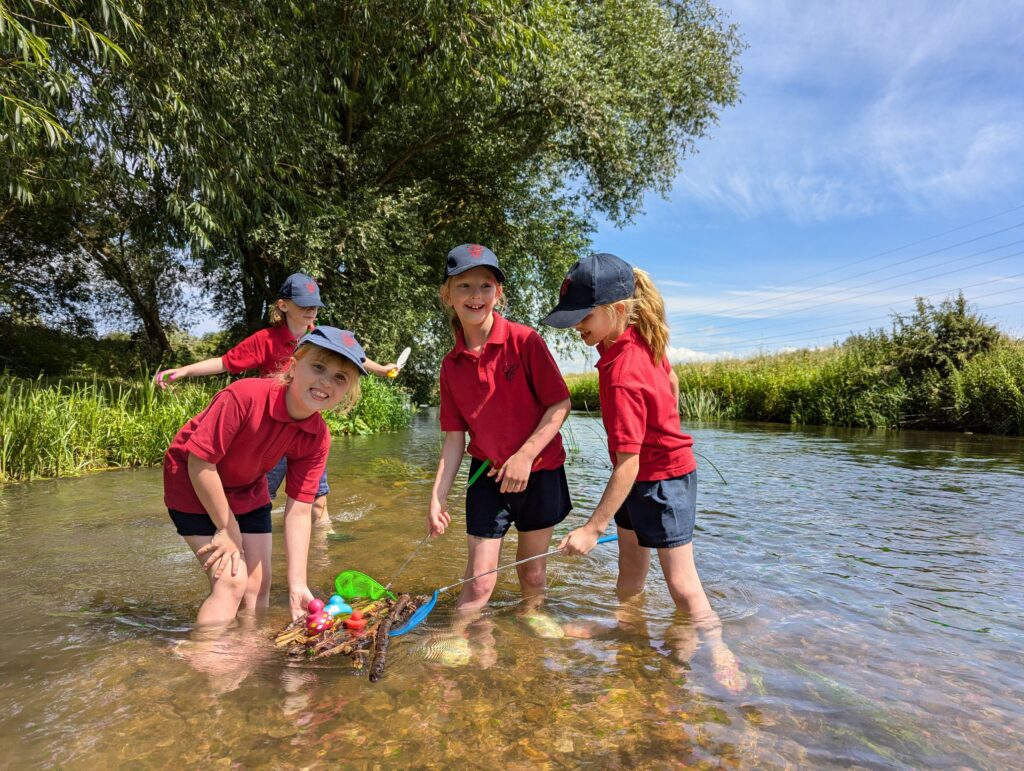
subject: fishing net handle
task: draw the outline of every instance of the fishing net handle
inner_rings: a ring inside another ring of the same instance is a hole
[[[438,590],[438,594],[444,593],[451,589],[505,569],[513,567],[535,560],[558,555],[563,553],[563,548],[556,548],[549,551],[499,566],[471,577],[462,579]],[[601,537],[597,540],[596,545],[618,540],[618,535],[610,535]]]

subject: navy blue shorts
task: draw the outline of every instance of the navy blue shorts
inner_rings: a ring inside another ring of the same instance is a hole
[[[692,541],[695,519],[697,484],[696,470],[682,476],[663,480],[634,483],[627,499],[614,518],[618,527],[635,531],[639,546],[650,548],[670,548],[687,544]]]
[[[274,467],[266,475],[268,486],[268,490],[271,500],[275,498],[278,490],[286,475],[287,465],[287,461],[286,457],[282,457]],[[319,483],[319,487],[316,496],[318,498],[325,496],[331,491],[327,479],[327,472],[325,468]]]
[[[533,531],[555,526],[564,520],[572,508],[564,467],[553,470],[539,470],[531,473],[525,490],[519,493],[500,493],[500,484],[486,474],[481,475],[466,492],[466,528],[469,535],[485,538],[503,538],[513,523],[520,532]],[[482,461],[472,458],[469,471],[470,477],[478,469]]]
[[[176,527],[178,534],[182,536],[214,536],[217,529],[215,524],[207,513],[191,513],[168,509],[169,514]],[[271,503],[243,514],[236,514],[236,519],[239,525],[240,532],[250,534],[271,534]]]

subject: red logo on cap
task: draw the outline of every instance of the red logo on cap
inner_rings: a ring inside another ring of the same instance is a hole
[[[356,345],[356,339],[351,335],[346,335],[341,339],[344,345],[351,347]]]
[[[473,244],[469,246],[467,251],[472,259],[477,260],[481,258],[483,254],[483,247],[479,245]]]
[[[307,283],[306,286],[307,291],[311,294],[315,292],[317,288],[315,283]]]
[[[571,283],[571,278],[566,277],[562,283],[560,290],[560,296],[564,296],[567,292]]]

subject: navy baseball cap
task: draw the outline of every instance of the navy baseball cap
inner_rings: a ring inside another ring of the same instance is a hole
[[[279,298],[290,300],[300,307],[323,306],[318,285],[310,276],[300,273],[296,273],[289,276],[282,285],[279,292]]]
[[[318,326],[299,340],[297,348],[307,344],[312,344],[341,355],[354,363],[363,375],[368,374],[363,365],[366,358],[364,351],[352,332],[329,326]]]
[[[560,291],[561,298],[556,306],[540,323],[558,328],[568,328],[580,323],[595,307],[633,298],[635,290],[633,267],[613,254],[605,253],[595,253],[581,259],[574,264],[563,281]]]
[[[505,283],[505,275],[499,266],[495,254],[487,247],[477,244],[463,244],[451,250],[447,256],[445,275],[445,279],[462,273],[477,267],[486,267],[492,270],[500,283]]]

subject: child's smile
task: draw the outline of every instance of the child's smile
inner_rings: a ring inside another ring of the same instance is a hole
[[[292,372],[293,378],[288,390],[288,404],[289,414],[296,419],[303,419],[314,413],[333,408],[338,405],[352,385],[351,373],[325,360],[312,360],[307,356],[295,362]]]
[[[588,346],[594,346],[603,341],[610,344],[623,331],[617,327],[614,317],[602,306],[594,309],[585,317],[573,327],[579,333],[584,344]]]
[[[465,326],[478,326],[484,324],[491,315],[500,295],[501,289],[494,275],[488,268],[478,267],[467,271],[450,279],[449,296],[450,303],[461,323]]]

